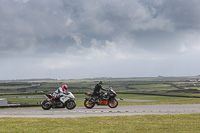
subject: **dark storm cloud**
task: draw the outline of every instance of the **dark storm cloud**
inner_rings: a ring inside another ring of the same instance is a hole
[[[200,19],[199,13],[200,9],[200,4],[198,0],[189,0],[191,1],[183,0],[166,0],[168,1],[162,0],[140,0],[140,1],[144,7],[145,7],[149,10],[154,9],[156,10],[156,16],[161,16],[165,17],[171,21],[177,29],[187,28],[191,29],[192,28],[200,28],[200,23],[199,25]]]
[[[112,0],[108,1],[104,0],[100,1],[81,1],[73,0],[65,1],[43,0],[39,2],[31,0],[13,0],[9,1],[3,0],[1,3],[1,10],[0,15],[1,19],[0,23],[1,31],[0,35],[1,39],[0,46],[1,44],[1,51],[16,49],[23,50],[33,46],[37,49],[41,49],[45,47],[51,52],[53,50],[60,52],[60,50],[65,49],[70,45],[75,45],[75,41],[72,36],[80,36],[82,45],[87,46],[91,45],[90,41],[94,38],[102,42],[102,46],[106,40],[111,40],[122,36],[127,37],[132,37],[138,43],[132,45],[137,45],[145,49],[149,46],[156,48],[161,41],[160,38],[167,38],[172,41],[171,35],[176,35],[177,30],[182,30],[189,29],[198,30],[200,18],[198,14],[199,10],[199,2],[196,0],[187,1],[183,0],[173,1],[174,0],[164,1],[160,0],[128,1]],[[167,43],[167,39],[163,41]],[[168,44],[172,44],[170,40]]]
[[[53,1],[43,1],[39,2],[35,1],[15,1],[13,0],[9,1],[1,1],[0,8],[1,10],[0,15],[1,19],[0,21],[1,35],[0,33],[1,40],[0,44],[1,48],[1,52],[4,51],[12,51],[12,50],[21,52],[31,47],[32,46],[36,48],[36,49],[40,49],[40,47],[48,47],[45,49],[53,49],[58,48],[62,49],[71,43],[75,43],[66,35],[65,18],[68,14],[61,10],[63,5],[59,2]],[[70,42],[68,44],[63,42]]]
[[[188,1],[184,0],[172,1],[174,0],[169,0],[168,2],[167,0],[163,6],[164,9],[163,10],[164,15],[172,21],[177,29],[179,30],[186,29],[190,29],[199,30],[200,26],[200,18],[199,14],[200,10],[200,4],[198,0],[192,0]]]

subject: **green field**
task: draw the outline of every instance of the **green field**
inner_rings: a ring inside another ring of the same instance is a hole
[[[95,132],[102,133],[129,133],[134,132],[139,133],[137,132],[148,133],[175,133],[173,132],[180,133],[196,133],[200,132],[200,124],[199,117],[200,119],[200,114],[185,114],[183,115],[148,115],[126,116],[104,117],[96,117],[74,118],[0,118],[0,132],[4,133],[8,132],[11,133],[20,133],[24,132],[33,133],[38,132],[36,133],[45,132],[52,133],[56,132],[61,133],[67,132],[74,133],[91,133]]]
[[[121,78],[117,79],[107,78],[103,78],[104,82],[103,87],[106,88],[112,87],[118,93],[117,98],[129,99],[150,100],[156,100],[149,102],[139,102],[123,101],[119,101],[119,105],[128,105],[149,104],[181,104],[188,103],[195,104],[200,102],[199,98],[185,98],[175,97],[157,96],[151,94],[162,95],[183,96],[190,96],[188,97],[196,96],[200,96],[200,82],[192,82],[188,80],[194,80],[200,78],[199,76],[197,77],[168,77],[146,78]],[[18,104],[41,104],[39,103],[45,99],[41,97],[43,97],[44,93],[53,93],[56,89],[64,84],[68,84],[68,90],[75,94],[77,106],[83,106],[84,99],[79,99],[85,97],[84,92],[92,92],[96,83],[101,79],[78,79],[76,80],[37,80],[31,81],[29,80],[21,82],[4,82],[0,83],[0,98],[5,97],[3,98],[8,98],[9,103],[13,104],[17,103]],[[140,93],[140,95],[130,94],[132,93]],[[34,84],[39,84],[39,86],[34,86]],[[141,95],[143,94],[150,94],[152,95]],[[126,95],[119,93],[127,93]],[[35,97],[37,98],[30,98]],[[42,92],[43,93],[37,93]]]
[[[192,95],[194,93],[194,89],[196,89],[195,95],[199,95],[200,97],[200,82],[190,82],[185,79],[191,79],[190,77],[180,78],[182,77],[175,78],[171,77],[167,78],[159,77],[161,78],[126,78],[116,79],[108,78],[104,79],[104,82],[103,87],[106,88],[113,87],[115,91],[120,92],[125,92],[129,93],[131,92],[146,93],[169,94],[167,93],[178,95],[185,95],[184,93]],[[92,91],[94,88],[95,84],[97,84],[100,79],[84,79],[80,80],[76,79],[78,80],[46,80],[44,81],[40,80],[36,81],[10,82],[4,82],[0,83],[0,94],[19,93],[36,93],[39,91],[41,91],[45,93],[51,93],[55,91],[56,89],[64,84],[68,85],[70,91],[74,93],[83,93],[88,91]],[[35,84],[39,84],[39,86],[32,86]],[[189,91],[192,90],[193,88],[193,91]],[[193,77],[196,78],[198,77]]]

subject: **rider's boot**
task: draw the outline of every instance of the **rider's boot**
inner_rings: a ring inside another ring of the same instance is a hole
[[[52,103],[52,108],[55,108],[56,103],[55,102],[55,97],[51,98],[50,100]]]
[[[52,102],[57,98],[55,97],[53,97],[49,100]]]

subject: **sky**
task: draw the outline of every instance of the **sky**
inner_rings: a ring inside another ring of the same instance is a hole
[[[65,79],[73,79],[103,77],[114,77],[118,78],[127,77],[146,77],[169,76],[194,76],[199,75],[200,63],[199,59],[200,55],[200,0],[81,0],[0,0],[0,80],[44,78]]]

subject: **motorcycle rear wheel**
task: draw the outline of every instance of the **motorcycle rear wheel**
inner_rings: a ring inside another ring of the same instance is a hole
[[[48,110],[52,108],[52,104],[48,101],[47,100],[43,101],[41,105],[43,106],[41,107],[45,110]]]
[[[112,103],[110,99],[108,102],[108,106],[111,108],[116,108],[118,106],[118,102],[115,98]]]
[[[84,104],[85,107],[89,109],[93,108],[95,105],[95,103],[89,103],[89,100],[87,99],[85,99]]]
[[[69,100],[65,102],[65,107],[70,110],[74,109],[76,106],[76,102],[73,100]]]

